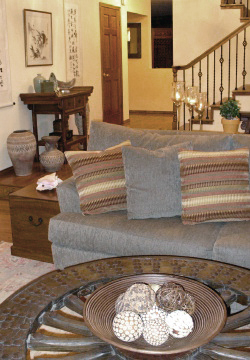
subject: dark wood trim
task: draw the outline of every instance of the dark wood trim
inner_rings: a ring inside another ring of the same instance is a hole
[[[128,119],[130,118],[126,119],[123,121],[123,125],[128,125],[130,123],[130,119]]]
[[[162,114],[173,115],[173,111],[154,111],[138,110],[130,110],[129,113],[132,114],[139,114],[143,115],[152,114],[157,114],[155,115]]]

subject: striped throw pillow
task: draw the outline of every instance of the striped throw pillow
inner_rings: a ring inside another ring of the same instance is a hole
[[[118,145],[103,151],[66,151],[65,154],[67,160],[71,167],[75,181],[80,200],[80,207],[83,214],[96,214],[119,210],[123,210],[127,208],[126,196],[125,177],[122,156],[122,146],[131,145],[130,141],[126,141]]]
[[[178,155],[180,163],[181,189],[182,197],[182,222],[185,224],[195,224],[203,222],[224,221],[233,221],[250,220],[250,202],[249,179],[249,148],[236,149],[236,150],[215,152],[205,152],[184,150],[180,151]]]

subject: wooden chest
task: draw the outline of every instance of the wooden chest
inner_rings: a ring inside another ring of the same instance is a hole
[[[51,245],[50,241],[48,239],[48,227],[50,218],[59,213],[59,206],[55,189],[49,191],[39,192],[35,190],[36,184],[32,184],[22,189],[10,194],[10,209],[13,244],[11,251],[12,255],[19,256],[36,260],[48,262],[53,262],[52,258]]]

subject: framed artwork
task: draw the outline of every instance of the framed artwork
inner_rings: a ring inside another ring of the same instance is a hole
[[[26,66],[44,66],[53,64],[53,55],[52,32],[52,13],[26,9],[24,9],[24,25],[25,47],[25,52]]]

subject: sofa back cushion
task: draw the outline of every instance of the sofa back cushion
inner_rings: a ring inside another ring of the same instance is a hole
[[[185,149],[192,149],[192,144],[187,142],[156,150],[150,150],[131,146],[123,147],[122,151],[125,170],[126,185],[127,191],[127,203],[128,219],[158,218],[163,217],[172,217],[177,215],[181,215],[181,195],[180,174],[178,156],[178,151],[180,148]]]
[[[96,122],[92,121],[90,128],[90,136],[88,144],[88,150],[92,151],[95,150],[103,150],[109,147],[117,144],[128,139],[131,141],[131,145],[134,146],[144,148],[151,150],[155,150],[166,146],[170,146],[188,141],[188,142],[192,141],[194,150],[205,151],[214,151],[231,150],[231,135],[222,134],[211,134],[203,133],[202,135],[199,133],[187,133],[183,131],[177,132],[174,132],[169,131],[170,135],[163,131],[162,136],[160,130],[141,130],[129,128],[119,125],[110,124],[102,122]]]

